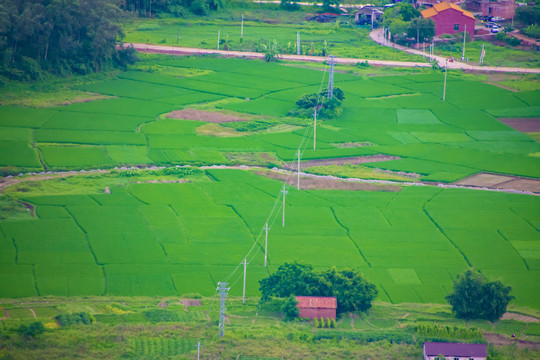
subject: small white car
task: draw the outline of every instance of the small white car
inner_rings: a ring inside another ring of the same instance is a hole
[[[495,26],[491,27],[491,33],[499,33],[501,29],[499,26]]]
[[[492,17],[491,20],[493,22],[502,22],[506,19],[504,19],[500,17],[494,16],[496,17]]]

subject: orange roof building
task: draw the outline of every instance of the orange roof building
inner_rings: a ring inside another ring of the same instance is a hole
[[[467,31],[472,36],[474,36],[474,28],[475,18],[471,13],[452,3],[447,2],[443,2],[434,5],[433,7],[426,9],[421,12],[422,17],[432,19],[435,23],[436,31],[436,35],[460,33],[460,32]]]

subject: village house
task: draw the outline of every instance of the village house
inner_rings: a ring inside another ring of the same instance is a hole
[[[383,11],[380,10],[372,6],[365,6],[357,11],[355,15],[355,23],[360,25],[373,23],[376,24],[382,19]]]
[[[499,17],[505,19],[510,19],[514,17],[516,6],[515,0],[500,0],[496,1],[488,0],[468,0],[465,7],[469,10],[477,12],[481,12],[482,16]]]
[[[487,356],[487,349],[485,344],[452,343],[432,342],[426,342],[423,346],[423,355],[424,360],[434,360],[441,359],[444,355],[444,359],[461,360],[486,360]]]
[[[326,318],[336,319],[337,299],[334,297],[323,297],[301,296],[295,296],[298,303],[299,315],[300,318],[321,318],[328,319]]]
[[[421,13],[422,17],[431,19],[435,22],[436,36],[439,36],[443,34],[452,34],[466,31],[472,36],[474,36],[475,17],[470,12],[466,11],[454,4],[447,2],[436,4],[432,7],[424,10]]]
[[[444,2],[444,0],[416,0],[415,3],[414,2],[416,8],[420,7],[421,6],[431,7],[439,3]],[[460,5],[464,3],[466,1],[464,0],[449,0],[448,2],[458,5]]]

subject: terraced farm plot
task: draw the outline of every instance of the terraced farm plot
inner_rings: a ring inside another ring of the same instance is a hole
[[[194,76],[178,77],[162,72],[126,71],[116,79],[100,81],[86,86],[88,90],[119,97],[46,109],[30,109],[12,106],[0,106],[2,137],[0,141],[1,165],[37,169],[57,169],[121,165],[164,164],[229,164],[228,152],[268,152],[284,161],[294,160],[298,144],[312,142],[313,130],[305,127],[267,134],[263,131],[233,138],[223,138],[220,134],[201,135],[195,130],[205,122],[176,119],[159,119],[161,115],[193,103],[212,103],[212,110],[244,112],[247,119],[252,114],[271,117],[273,123],[280,124],[300,96],[317,90],[327,76],[324,72],[247,60],[187,57],[173,58],[157,56],[146,61],[149,65],[194,71]],[[450,75],[447,102],[441,101],[439,92],[441,73],[415,75],[363,77],[340,73],[335,76],[336,86],[345,89],[344,112],[339,119],[321,122],[318,131],[318,150],[304,150],[303,159],[342,157],[369,154],[385,154],[399,156],[407,166],[406,171],[423,174],[423,180],[449,182],[474,172],[485,171],[535,177],[539,177],[540,159],[529,155],[540,152],[540,147],[533,139],[500,123],[496,118],[502,116],[535,116],[537,104],[532,100],[537,92],[515,93],[457,75]],[[362,148],[337,146],[345,142],[371,144]],[[394,166],[389,162],[380,167],[392,170]],[[433,169],[415,165],[433,163]],[[84,146],[56,146],[65,144],[79,144]],[[15,147],[20,150],[14,153],[8,149]],[[229,86],[234,79],[236,86]]]
[[[67,195],[18,196],[35,206],[36,219],[22,221],[0,220],[0,297],[44,295],[176,295],[196,292],[212,296],[217,282],[230,275],[251,249],[247,288],[250,295],[258,294],[257,281],[286,261],[301,260],[322,269],[332,266],[357,268],[378,285],[380,300],[394,302],[443,302],[456,274],[472,266],[515,287],[516,304],[539,308],[538,293],[540,204],[536,196],[427,187],[403,187],[390,191],[289,190],[285,206],[285,228],[281,224],[281,182],[245,171],[210,169],[205,182],[183,183],[143,183],[112,187],[111,193]],[[319,121],[317,149],[312,151],[311,121],[283,119],[300,96],[317,90],[325,72],[248,60],[186,57],[182,58],[154,57],[147,64],[173,67],[196,76],[182,77],[139,71],[124,72],[117,79],[95,82],[86,89],[118,97],[46,109],[0,106],[0,166],[28,169],[87,169],[126,165],[231,164],[229,154],[267,153],[278,163],[295,161],[296,151],[303,144],[302,160],[341,158],[381,154],[392,160],[365,164],[374,168],[415,173],[424,181],[453,182],[476,173],[485,172],[540,178],[540,144],[499,122],[497,117],[539,117],[535,93],[513,93],[466,77],[450,76],[446,102],[439,97],[441,73],[361,78],[350,74],[336,74],[336,85],[346,91],[342,114],[338,119]],[[192,104],[207,111],[240,111],[247,120],[254,113],[276,125],[287,124],[284,130],[267,129],[236,137],[200,135],[198,128],[206,122],[181,119],[165,119],[164,115]],[[270,222],[268,268],[263,268],[263,225]],[[366,144],[360,147],[341,146],[347,144]],[[240,294],[237,283],[231,293]],[[236,273],[230,282],[241,281]]]
[[[538,307],[537,281],[517,281],[517,274],[523,274],[523,279],[531,279],[538,270],[538,245],[540,238],[534,226],[539,221],[540,205],[533,196],[423,187],[404,187],[398,193],[333,191],[323,190],[298,191],[291,188],[286,200],[285,227],[282,227],[279,193],[281,182],[239,170],[210,170],[213,182],[161,184],[133,184],[124,192],[87,196],[49,196],[27,197],[36,207],[39,218],[25,222],[0,222],[1,234],[5,234],[0,243],[8,251],[2,258],[3,279],[10,282],[21,277],[19,290],[8,286],[2,290],[4,296],[18,296],[22,294],[83,295],[177,295],[190,292],[212,295],[217,282],[229,275],[251,248],[248,271],[248,294],[257,295],[257,281],[269,272],[263,267],[264,223],[269,220],[268,262],[271,270],[286,261],[301,260],[322,269],[333,266],[358,268],[377,284],[381,292],[380,299],[393,302],[443,302],[456,274],[471,266],[509,280],[509,284],[516,288],[516,304]],[[268,214],[275,203],[279,207],[268,220]],[[23,270],[35,265],[35,272]],[[232,293],[240,294],[237,286]]]

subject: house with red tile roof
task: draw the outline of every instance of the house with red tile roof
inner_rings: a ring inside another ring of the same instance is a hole
[[[485,344],[452,343],[434,342],[425,342],[423,346],[423,352],[424,360],[431,360],[442,359],[442,355],[445,359],[460,360],[486,360],[487,356],[487,349]]]
[[[452,34],[467,31],[472,36],[474,36],[474,30],[475,18],[471,13],[454,4],[446,2],[436,4],[432,7],[424,10],[421,13],[422,17],[431,19],[435,22],[436,36],[439,36],[443,34]]]
[[[316,318],[329,318],[336,319],[337,301],[336,297],[324,297],[302,296],[295,296],[298,303],[299,315],[300,318],[309,318],[311,319]]]

